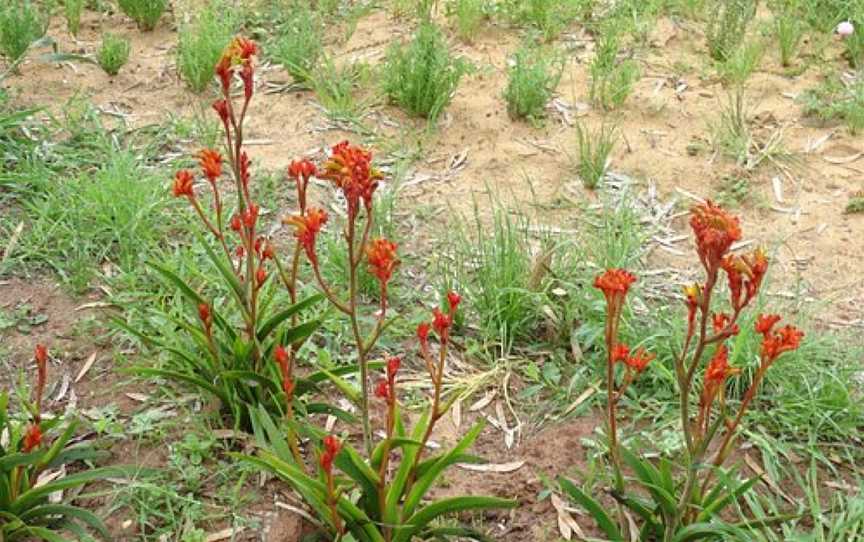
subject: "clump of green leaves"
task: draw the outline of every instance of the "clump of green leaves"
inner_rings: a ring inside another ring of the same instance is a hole
[[[594,132],[590,131],[581,124],[577,124],[577,171],[584,186],[590,189],[596,189],[605,174],[609,157],[614,147],[617,137],[617,131],[615,126],[604,121]]]
[[[864,213],[864,191],[862,191],[853,196],[852,196],[846,206],[845,211],[848,214],[860,214]]]
[[[774,31],[778,46],[781,64],[784,68],[791,66],[799,47],[804,34],[805,26],[803,15],[800,5],[800,0],[775,0],[769,3],[773,16]]]
[[[544,108],[558,84],[563,68],[563,60],[560,54],[554,50],[547,47],[538,46],[533,40],[527,40],[516,52],[508,71],[508,84],[504,93],[510,116],[514,118],[526,118],[534,120],[538,119],[544,115]]]
[[[388,51],[384,74],[384,89],[389,99],[411,114],[429,119],[433,122],[451,100],[461,78],[467,72],[467,65],[464,61],[453,56],[441,31],[431,23],[425,21],[419,27],[412,41],[407,44],[396,44]]]
[[[182,78],[193,92],[199,93],[204,91],[213,79],[215,66],[218,62],[223,51],[230,41],[237,27],[236,15],[224,1],[215,1],[199,12],[194,21],[182,27],[179,34],[177,65]]]
[[[554,38],[564,30],[573,20],[580,19],[586,21],[591,18],[597,0],[504,0],[500,8],[510,20],[519,25],[529,26],[535,28],[541,32],[545,39],[550,40]]]
[[[723,206],[733,207],[740,206],[750,198],[752,188],[749,179],[745,176],[730,175],[723,178],[720,182],[717,188],[716,201]]]
[[[727,85],[736,86],[741,86],[746,82],[759,65],[764,52],[764,48],[762,42],[753,40],[743,45],[738,47],[728,56],[722,61],[717,62],[717,69],[721,78]]]
[[[817,87],[803,93],[800,99],[803,105],[804,113],[825,120],[840,120],[844,121],[851,134],[855,135],[864,130],[864,80],[859,79],[850,82],[831,76]]]
[[[105,33],[102,38],[102,43],[97,55],[98,63],[106,73],[113,76],[118,74],[120,70],[127,62],[129,58],[131,50],[130,41],[122,37],[109,33]]]
[[[167,0],[118,0],[119,7],[125,14],[135,21],[140,30],[147,31],[153,30],[167,7]]]
[[[709,51],[712,58],[719,61],[726,61],[738,46],[743,43],[749,21],[754,17],[756,8],[756,0],[712,0],[709,9],[707,28],[705,32]]]
[[[729,93],[725,102],[721,104],[719,119],[712,127],[713,135],[713,144],[717,150],[736,159],[737,163],[744,163],[749,153],[752,141],[752,134],[749,123],[749,109],[744,91],[740,87]]]
[[[39,11],[37,7],[28,0],[11,0],[0,8],[0,52],[10,63],[14,64],[21,60],[32,43],[43,37],[47,29],[47,20]]]
[[[591,81],[590,92],[590,99],[595,105],[607,110],[614,109],[621,106],[631,93],[634,85],[641,75],[637,61],[632,58],[618,59],[621,46],[621,39],[614,20],[606,22],[597,37],[596,50],[589,69]]]
[[[80,21],[86,0],[65,0],[64,5],[64,15],[67,23],[67,27],[69,31],[73,36],[77,36],[80,29]]]
[[[450,0],[446,6],[447,17],[455,28],[457,35],[464,41],[470,42],[478,30],[486,14],[486,10],[488,6],[486,0]]]
[[[287,18],[278,26],[270,54],[274,61],[282,65],[296,81],[308,81],[313,76],[313,72],[323,51],[323,44],[322,40],[323,24],[321,18],[308,5],[300,4],[288,14]]]
[[[316,70],[311,73],[311,77],[308,82],[314,91],[319,102],[323,107],[330,118],[342,120],[349,120],[356,117],[362,108],[354,96],[354,89],[359,70],[357,65],[338,66],[329,56],[320,61]]]

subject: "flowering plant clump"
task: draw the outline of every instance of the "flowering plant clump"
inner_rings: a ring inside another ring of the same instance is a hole
[[[461,297],[452,291],[448,296],[448,312],[434,309],[431,322],[423,322],[418,327],[419,356],[426,368],[433,388],[429,408],[411,429],[407,428],[399,407],[398,394],[398,374],[402,365],[402,357],[390,357],[380,378],[374,388],[374,397],[380,401],[385,413],[382,425],[383,437],[365,458],[345,440],[317,431],[314,439],[319,442],[317,476],[309,473],[305,463],[294,460],[294,455],[273,421],[263,416],[257,419],[261,429],[256,432],[263,449],[257,456],[244,458],[273,472],[290,484],[313,509],[333,540],[365,540],[375,542],[407,542],[414,539],[444,538],[449,535],[476,538],[483,536],[467,528],[439,527],[431,525],[442,516],[474,509],[513,507],[516,502],[493,497],[473,496],[451,497],[427,503],[428,493],[445,469],[456,463],[467,459],[466,453],[483,428],[482,423],[476,425],[452,449],[429,456],[427,445],[437,422],[449,411],[450,403],[442,400],[443,381],[452,327]]]
[[[102,455],[86,444],[69,445],[76,426],[74,422],[61,426],[62,418],[45,419],[42,415],[44,410],[43,399],[47,377],[49,354],[47,347],[40,344],[35,347],[34,357],[36,372],[30,398],[22,401],[23,410],[28,416],[22,421],[9,411],[9,397],[6,392],[0,393],[0,434],[5,435],[0,447],[0,540],[11,542],[36,539],[47,540],[62,540],[56,533],[65,529],[82,532],[82,527],[88,527],[107,541],[110,537],[103,522],[91,512],[68,504],[48,501],[51,494],[110,477],[127,476],[129,469],[114,467],[82,470],[62,478],[43,478],[47,471],[77,461],[93,461]]]
[[[683,534],[718,533],[725,528],[709,521],[755,483],[755,479],[739,484],[727,475],[715,482],[714,473],[722,467],[730,454],[740,425],[768,370],[782,354],[799,348],[803,333],[791,325],[779,327],[780,315],[759,315],[754,330],[761,335],[760,361],[753,378],[736,409],[725,400],[726,382],[742,370],[729,364],[729,339],[740,333],[739,318],[756,297],[768,268],[768,259],[760,248],[745,256],[731,253],[732,245],[741,239],[742,233],[738,219],[710,201],[692,208],[690,222],[696,241],[696,251],[705,273],[705,280],[685,288],[684,301],[687,311],[685,339],[680,352],[673,361],[679,389],[681,426],[685,448],[682,480],[673,480],[673,467],[669,461],[661,459],[659,467],[628,450],[620,444],[617,431],[617,406],[624,392],[654,357],[640,348],[635,353],[617,339],[623,304],[636,277],[625,270],[609,269],[596,278],[595,286],[603,292],[607,306],[605,336],[607,359],[607,432],[610,462],[615,482],[611,495],[619,504],[620,517],[615,522],[597,502],[568,480],[561,479],[562,488],[591,513],[610,539],[683,540]],[[628,494],[625,490],[622,461],[631,469],[638,481],[656,503],[652,504],[641,496]],[[728,288],[730,313],[714,308],[717,286],[724,274]],[[643,527],[635,532],[622,510],[627,507],[644,521]],[[692,398],[698,395],[698,407],[694,415],[691,411]],[[616,368],[620,362],[624,367],[623,376],[618,379]],[[701,391],[697,387],[697,376],[701,371]]]
[[[318,166],[307,158],[291,161],[286,176],[297,192],[298,211],[282,218],[282,223],[293,228],[293,251],[283,263],[278,247],[260,232],[261,203],[253,197],[251,161],[243,146],[244,122],[254,91],[256,43],[237,37],[227,48],[215,69],[223,96],[212,105],[223,126],[225,153],[207,148],[199,152],[200,177],[188,169],[176,172],[172,187],[173,196],[187,200],[213,241],[200,240],[209,259],[227,287],[230,301],[221,303],[205,298],[173,272],[155,263],[152,267],[181,292],[192,310],[190,319],[168,318],[184,333],[158,340],[138,334],[173,355],[175,366],[168,368],[137,368],[143,374],[186,381],[216,396],[232,413],[235,423],[254,432],[261,448],[258,455],[240,457],[274,472],[292,485],[306,501],[335,540],[407,541],[416,536],[472,535],[469,529],[441,529],[431,525],[442,516],[472,509],[514,506],[512,501],[487,497],[454,497],[429,504],[423,499],[446,467],[467,459],[465,453],[483,426],[477,425],[450,451],[427,457],[426,448],[435,426],[449,408],[442,392],[451,328],[462,298],[451,292],[446,313],[436,309],[431,320],[417,328],[421,355],[434,388],[429,411],[408,431],[398,404],[398,375],[402,362],[400,357],[383,356],[383,361],[371,360],[389,320],[389,286],[400,264],[397,244],[387,238],[374,238],[373,199],[383,175],[374,166],[371,151],[345,141],[334,146],[328,158]],[[318,327],[318,320],[300,322],[300,313],[324,298],[349,321],[356,364],[333,369],[324,368],[301,379],[295,370],[300,345]],[[309,203],[309,185],[313,176],[331,182],[344,198],[346,219],[341,233],[346,247],[346,284],[333,284],[322,276],[317,240],[330,221],[326,211]],[[358,419],[341,410],[299,399],[323,380],[330,380],[358,409],[363,454],[354,449],[349,435],[328,435],[307,422],[304,413],[329,413],[352,425]],[[362,265],[378,283],[378,299],[371,319],[367,318],[358,291]],[[373,396],[380,399],[386,410],[385,438],[376,444],[373,439],[370,405]],[[302,262],[307,262],[319,293],[301,301],[300,272]],[[210,194],[209,205],[199,194],[195,179],[202,177]],[[238,104],[231,96],[235,78],[243,85]],[[359,384],[356,388],[341,376],[357,372]],[[384,367],[384,376],[373,386],[373,371]],[[225,175],[234,181],[230,191],[222,186]],[[434,333],[439,346],[436,356],[430,335]]]
[[[184,320],[171,313],[162,316],[177,325],[170,329],[159,329],[161,336],[132,331],[146,342],[171,354],[171,365],[165,368],[138,367],[139,374],[187,382],[216,397],[235,426],[251,430],[250,410],[262,405],[269,411],[293,418],[296,412],[327,411],[351,420],[347,414],[323,404],[309,404],[296,400],[315,387],[315,383],[329,378],[322,372],[295,379],[294,368],[297,350],[320,324],[316,319],[301,320],[301,315],[324,298],[320,294],[302,298],[297,279],[302,252],[314,254],[315,237],[328,218],[324,212],[306,208],[306,189],[317,168],[307,160],[292,162],[285,177],[296,185],[302,219],[293,252],[285,264],[274,243],[262,233],[259,221],[262,206],[253,193],[252,161],[244,148],[244,125],[255,90],[255,58],[259,49],[254,42],[238,36],[227,46],[214,70],[222,93],[212,107],[222,126],[223,150],[204,148],[197,153],[198,172],[183,168],[175,173],[170,192],[177,198],[186,200],[200,220],[209,238],[198,237],[225,289],[212,298],[206,298],[173,271],[157,263],[150,265],[169,285],[176,287],[188,304],[190,317]],[[347,365],[328,374],[335,376],[357,369]],[[235,99],[232,86],[239,79],[240,93]],[[217,301],[227,293],[228,300]]]

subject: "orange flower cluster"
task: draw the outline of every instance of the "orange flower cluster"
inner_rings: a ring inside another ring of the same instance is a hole
[[[378,185],[378,181],[384,177],[371,165],[372,153],[358,146],[350,145],[347,141],[343,141],[333,147],[331,156],[323,166],[324,171],[320,174],[321,178],[330,180],[342,191],[347,203],[349,220],[353,220],[359,209],[361,199],[368,211],[372,205],[372,197]]]
[[[221,154],[217,151],[205,148],[199,152],[199,164],[206,178],[213,184],[222,174],[222,164],[223,160]]]
[[[754,299],[768,268],[768,260],[763,250],[759,247],[752,254],[739,257],[731,254],[726,255],[721,262],[721,266],[727,274],[732,306],[736,312],[740,311]]]
[[[220,80],[222,85],[223,93],[227,93],[230,87],[232,77],[236,68],[240,67],[240,74],[244,84],[244,93],[247,101],[251,98],[253,73],[252,58],[258,51],[257,45],[251,40],[238,36],[232,40],[223,52],[222,56],[216,66],[215,71]]]
[[[28,453],[39,447],[41,445],[43,438],[40,427],[37,423],[31,423],[28,427],[24,436],[22,444],[22,450],[24,453]]]
[[[651,361],[655,359],[656,355],[648,353],[644,348],[640,347],[635,352],[631,353],[630,347],[623,343],[618,343],[613,347],[611,355],[612,364],[620,362],[637,373],[641,373]]]
[[[776,330],[774,329],[777,323],[781,320],[781,316],[770,314],[772,315],[760,315],[755,325],[756,331],[763,335],[763,340],[761,350],[761,360],[762,366],[766,368],[772,364],[781,354],[798,349],[804,333],[794,326],[788,325]]]
[[[400,263],[396,253],[397,245],[385,238],[373,239],[366,248],[366,253],[370,271],[378,280],[382,288],[386,288],[387,283],[390,281],[393,272]]]
[[[731,215],[711,201],[692,208],[690,224],[696,237],[697,251],[701,261],[707,270],[715,269],[725,255],[730,249],[733,243],[741,239],[742,234],[738,218]]]
[[[396,377],[401,365],[401,358],[397,357],[392,357],[387,361],[386,378],[380,380],[377,385],[375,391],[375,395],[379,398],[385,400],[389,405],[395,403]]]
[[[181,170],[176,172],[173,184],[172,192],[175,197],[183,197],[194,198],[195,196],[193,188],[194,177],[191,171],[187,170]]]
[[[317,208],[309,208],[304,215],[294,215],[283,220],[284,223],[294,225],[296,229],[295,232],[295,238],[299,241],[311,263],[316,266],[318,261],[315,248],[317,237],[321,230],[328,220],[328,216],[325,211]]]

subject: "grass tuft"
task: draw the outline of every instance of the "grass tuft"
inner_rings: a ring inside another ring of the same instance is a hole
[[[708,21],[705,33],[710,56],[717,61],[725,61],[733,54],[735,50],[744,40],[748,24],[754,18],[756,7],[756,0],[710,0]]]
[[[177,67],[182,78],[193,92],[202,93],[213,81],[215,67],[224,49],[228,45],[238,26],[237,17],[228,4],[222,1],[214,1],[198,12],[194,21],[183,26],[179,32],[177,55]]]
[[[460,80],[468,68],[464,61],[453,56],[441,31],[431,23],[425,22],[420,25],[411,43],[401,45],[396,43],[388,52],[384,74],[384,88],[388,98],[412,115],[426,118],[433,122],[451,100]]]
[[[102,44],[97,54],[97,58],[100,66],[106,73],[112,76],[117,75],[122,67],[126,64],[129,58],[131,50],[130,42],[125,38],[109,33],[105,33],[102,38]]]
[[[80,28],[80,20],[85,4],[85,0],[65,0],[64,5],[64,16],[66,20],[68,31],[74,36],[78,35]]]
[[[528,40],[517,50],[508,70],[508,84],[505,90],[504,94],[508,107],[508,112],[512,118],[526,118],[532,120],[537,120],[544,116],[545,108],[560,80],[563,69],[563,58],[554,50],[539,46],[532,40]]]
[[[615,126],[604,121],[596,131],[591,132],[581,124],[576,125],[578,160],[576,166],[579,176],[584,186],[589,189],[595,189],[602,180],[605,174],[609,157],[614,147],[617,137],[617,131]]]
[[[150,31],[154,29],[167,7],[167,0],[118,0],[118,4],[121,10],[134,21],[142,31]]]
[[[28,0],[9,0],[0,9],[0,53],[13,65],[22,59],[32,43],[40,39],[47,30],[47,21],[39,11],[37,7]]]
[[[303,82],[312,78],[323,49],[322,35],[323,29],[323,23],[319,15],[306,4],[302,3],[290,11],[286,19],[278,25],[273,43],[270,49],[271,58],[277,63],[282,65],[295,80]]]

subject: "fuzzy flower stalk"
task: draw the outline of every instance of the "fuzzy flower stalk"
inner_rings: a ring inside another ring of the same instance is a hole
[[[675,371],[679,387],[681,425],[690,467],[678,507],[679,521],[687,522],[695,518],[690,502],[696,491],[699,465],[703,464],[716,437],[722,437],[711,463],[718,467],[723,464],[731,450],[738,427],[756,395],[767,371],[780,355],[798,348],[804,333],[789,325],[775,331],[780,315],[762,315],[757,320],[756,329],[763,337],[759,367],[735,414],[730,417],[725,396],[727,381],[740,373],[742,369],[730,366],[728,340],[738,334],[740,316],[758,295],[769,266],[767,255],[760,247],[748,254],[739,255],[732,252],[732,246],[743,238],[739,220],[709,201],[692,208],[690,222],[696,241],[696,249],[705,274],[705,281],[686,287],[684,294],[687,311],[687,330],[681,352],[675,357]],[[727,280],[729,313],[712,309],[718,283],[723,274]],[[702,373],[702,386],[695,420],[690,413],[690,398],[700,369]],[[702,478],[702,495],[712,480],[712,470]]]
[[[617,490],[622,491],[624,483],[621,472],[620,455],[617,426],[617,406],[629,386],[655,357],[641,348],[633,352],[626,344],[619,342],[618,338],[620,322],[625,300],[631,286],[637,280],[634,275],[623,269],[609,269],[595,278],[594,287],[602,291],[606,301],[606,323],[604,336],[607,355],[606,371],[607,389],[607,413],[606,411],[610,458],[615,474]],[[623,380],[620,385],[616,385],[616,366],[619,362],[625,367]]]
[[[317,237],[328,220],[328,214],[320,209],[306,206],[307,174],[311,174],[314,169],[301,163],[293,164],[288,173],[296,179],[300,204],[300,212],[284,218],[282,222],[294,226],[298,250],[294,254],[302,252],[308,261],[320,290],[335,308],[347,316],[350,321],[360,372],[361,398],[360,407],[366,453],[372,455],[372,436],[369,415],[370,378],[368,359],[386,325],[388,302],[388,286],[399,263],[396,244],[385,238],[370,239],[374,221],[373,208],[373,197],[382,176],[372,165],[372,152],[344,141],[333,147],[330,157],[322,166],[313,171],[318,177],[330,181],[345,199],[346,219],[342,236],[346,245],[348,285],[345,292],[337,292],[322,275],[316,250]],[[364,331],[361,319],[358,272],[364,261],[379,284],[379,306],[371,329]],[[296,262],[291,274],[296,274]]]

